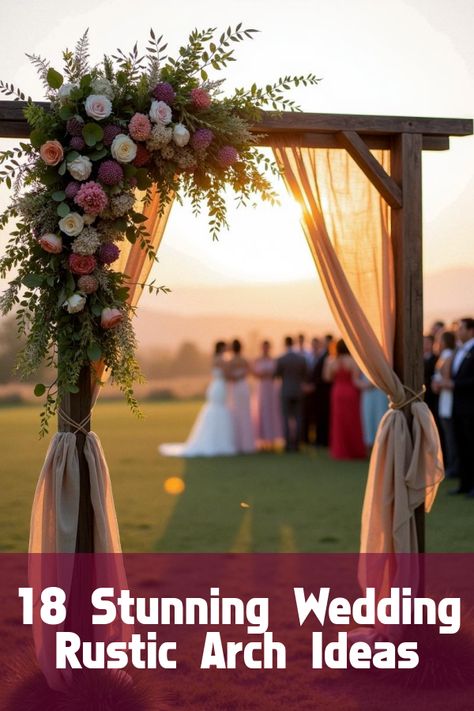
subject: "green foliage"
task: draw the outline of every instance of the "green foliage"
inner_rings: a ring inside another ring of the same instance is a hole
[[[133,411],[139,411],[132,385],[142,378],[135,356],[136,342],[131,322],[132,310],[127,303],[130,285],[127,276],[103,263],[102,245],[125,238],[151,260],[157,259],[142,207],[149,206],[156,192],[161,216],[173,199],[189,198],[196,214],[205,206],[209,217],[209,230],[213,240],[227,224],[226,190],[232,188],[240,205],[252,204],[256,197],[273,204],[278,200],[269,178],[279,171],[257,146],[258,137],[251,130],[264,108],[298,110],[296,103],[285,95],[293,86],[318,84],[315,75],[284,76],[263,88],[238,89],[229,96],[223,95],[223,78],[210,79],[210,72],[221,72],[235,61],[236,45],[255,36],[256,29],[244,29],[241,23],[216,35],[216,28],[193,31],[174,59],[166,55],[167,45],[152,29],[144,54],[136,43],[128,53],[121,49],[92,68],[89,63],[89,39],[87,30],[73,49],[63,51],[63,69],[58,71],[39,55],[27,55],[37,71],[51,105],[48,111],[29,100],[23,112],[31,129],[30,142],[0,153],[0,182],[13,190],[13,201],[0,217],[0,230],[16,221],[0,262],[0,278],[16,272],[0,301],[0,313],[14,312],[23,342],[17,365],[23,378],[30,378],[41,362],[57,373],[52,383],[38,382],[34,393],[45,400],[40,422],[43,435],[64,394],[76,392],[80,369],[102,358]],[[128,125],[134,113],[149,114],[157,83],[170,83],[172,92],[168,141],[163,142],[156,116],[151,116],[155,126],[149,139],[135,138],[136,160],[125,158],[122,164],[123,179],[112,186],[107,178],[99,179],[101,160],[119,159],[105,139],[104,126],[112,123],[123,133],[133,135]],[[68,192],[71,179],[81,180],[72,164],[75,160],[88,174],[84,180],[99,184],[88,189],[103,195],[99,215]],[[86,110],[86,100],[92,94],[104,95],[108,115],[96,120]],[[71,238],[62,220],[73,212],[83,216],[83,223]],[[10,84],[0,82],[0,92],[24,101],[25,94]],[[152,281],[135,285],[154,294],[166,294],[169,289]],[[197,130],[206,128],[210,139],[205,147],[192,139]],[[135,206],[134,190],[142,191],[143,206]],[[118,321],[106,321],[111,309]],[[84,282],[79,278],[86,273],[90,278]],[[182,142],[183,125],[188,134]]]

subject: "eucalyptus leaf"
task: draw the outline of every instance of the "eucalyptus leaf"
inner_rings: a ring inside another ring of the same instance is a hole
[[[58,89],[62,86],[63,82],[63,76],[53,68],[49,68],[46,76],[47,82],[50,87],[54,89]]]
[[[95,361],[99,360],[102,354],[102,351],[98,343],[91,343],[88,348],[87,351],[87,355],[90,361]]]
[[[65,200],[66,196],[65,192],[63,191],[57,191],[53,193],[52,196],[53,201],[57,202],[61,202]]]
[[[64,202],[62,202],[58,205],[57,210],[57,214],[62,218],[68,215],[70,211],[70,207]]]
[[[28,288],[35,288],[41,286],[44,280],[44,275],[38,274],[29,274],[22,278],[22,283]]]
[[[94,147],[97,143],[101,141],[104,135],[102,127],[95,123],[90,122],[85,125],[82,130],[82,135],[86,143],[90,147]]]
[[[46,392],[46,388],[44,384],[39,383],[35,385],[34,391],[34,395],[37,397],[41,397]]]

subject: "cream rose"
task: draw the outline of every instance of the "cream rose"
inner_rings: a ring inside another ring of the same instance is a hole
[[[111,153],[114,159],[121,163],[129,163],[135,159],[137,152],[137,146],[126,134],[119,134],[114,139],[111,146]]]
[[[62,250],[62,237],[52,233],[46,233],[40,237],[38,241],[43,250],[49,253],[54,254],[59,254]]]
[[[85,110],[88,116],[98,121],[102,120],[110,116],[112,112],[112,104],[109,98],[103,95],[90,94],[85,101]]]
[[[64,154],[63,148],[60,142],[56,140],[49,140],[43,144],[40,148],[40,155],[45,164],[51,166],[56,166],[63,160]]]
[[[183,124],[179,123],[174,126],[173,131],[173,140],[176,145],[180,147],[184,147],[189,143],[190,137],[190,133],[186,127]]]
[[[95,95],[100,95],[105,96],[111,100],[113,100],[114,96],[114,92],[110,81],[104,77],[98,77],[92,81],[92,88]]]
[[[79,181],[83,181],[88,179],[92,171],[92,163],[90,159],[86,156],[79,156],[69,163],[67,167],[69,172],[74,179]]]
[[[114,327],[123,320],[123,315],[118,309],[114,308],[103,308],[101,316],[101,326],[105,329],[109,329]]]
[[[67,309],[68,313],[72,314],[81,312],[84,308],[86,301],[86,297],[79,293],[75,293],[64,302],[63,306]]]
[[[150,118],[153,122],[157,123],[161,123],[165,125],[170,124],[172,117],[172,110],[166,103],[162,101],[158,101],[154,100],[151,105],[149,113]]]
[[[71,212],[61,219],[58,224],[62,232],[69,236],[74,237],[80,234],[83,229],[84,225],[84,219],[79,213]]]
[[[57,94],[59,101],[63,103],[69,99],[71,91],[79,87],[73,83],[64,83],[59,89]]]

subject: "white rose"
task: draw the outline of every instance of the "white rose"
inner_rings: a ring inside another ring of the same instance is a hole
[[[104,77],[98,77],[92,81],[92,88],[95,95],[102,95],[107,97],[112,101],[114,97],[114,92],[110,81]]]
[[[79,156],[72,161],[68,163],[68,168],[69,172],[73,178],[79,181],[83,181],[89,178],[92,171],[92,163],[90,159],[86,156]]]
[[[98,121],[109,117],[112,112],[112,104],[108,96],[91,94],[87,98],[85,102],[85,110],[88,116]]]
[[[114,139],[111,145],[111,153],[114,159],[121,163],[129,163],[135,159],[137,152],[137,146],[126,134],[119,134]]]
[[[190,133],[186,127],[183,124],[179,123],[174,126],[173,131],[173,140],[176,145],[180,147],[184,147],[189,143],[190,137]]]
[[[84,219],[79,213],[71,212],[61,219],[58,224],[62,232],[71,237],[79,235],[84,227]]]
[[[75,293],[64,302],[63,306],[67,309],[68,313],[72,314],[77,313],[82,311],[85,305],[86,301],[86,297],[79,293]]]
[[[149,113],[150,118],[153,122],[157,123],[161,123],[165,125],[170,124],[172,117],[172,110],[166,103],[162,101],[158,101],[154,100],[151,105]]]
[[[69,98],[71,91],[79,87],[75,84],[71,83],[64,83],[59,89],[57,94],[58,98],[61,102],[65,102]]]

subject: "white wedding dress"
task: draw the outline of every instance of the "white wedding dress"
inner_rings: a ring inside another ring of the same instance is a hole
[[[206,396],[206,402],[199,413],[186,442],[181,444],[163,444],[159,447],[159,451],[163,456],[186,457],[205,457],[231,455],[237,454],[232,414],[227,404],[227,386],[222,369],[215,366],[212,371],[212,379],[207,389]]]

